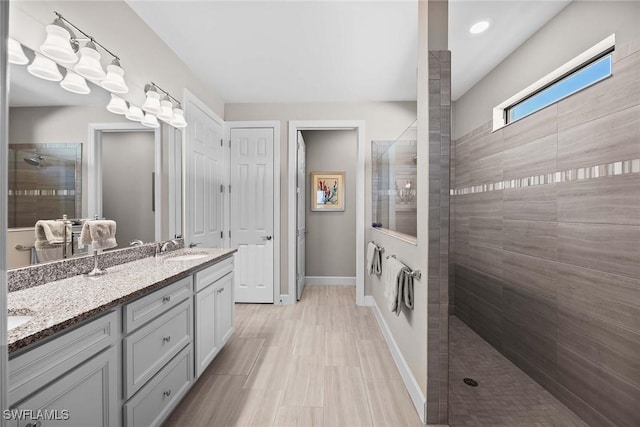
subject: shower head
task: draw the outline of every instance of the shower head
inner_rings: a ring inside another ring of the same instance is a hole
[[[27,163],[33,166],[39,167],[41,166],[44,159],[43,156],[34,156],[30,158],[24,158],[23,160]]]

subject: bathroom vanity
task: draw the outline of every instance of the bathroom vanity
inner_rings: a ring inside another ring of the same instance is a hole
[[[74,426],[156,426],[163,422],[225,344],[233,332],[233,254],[236,250],[220,249],[181,249],[160,257],[150,257],[110,267],[108,274],[95,278],[80,275],[9,293],[9,315],[22,315],[27,321],[9,331],[9,403],[12,410],[26,410],[11,425],[26,427],[57,425]]]

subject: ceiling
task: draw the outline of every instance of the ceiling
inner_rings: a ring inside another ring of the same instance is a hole
[[[127,0],[132,8],[201,79],[206,82],[228,103],[255,102],[320,102],[416,100],[417,41],[417,0],[303,1],[151,1]],[[570,2],[570,0],[489,1],[477,0],[450,0],[449,42],[452,53],[452,98],[456,100]],[[492,20],[492,27],[483,35],[471,36],[468,29],[475,21],[487,18]]]
[[[405,101],[416,100],[418,5],[417,0],[335,0],[243,1],[127,0],[130,6],[189,67],[227,103]],[[452,54],[452,97],[455,101],[572,0],[487,1],[482,0],[449,0],[449,43]],[[70,94],[56,85],[35,79],[23,70],[13,70],[11,78],[11,105],[103,105],[109,100],[99,90],[91,97]],[[467,30],[475,21],[490,18],[493,23],[488,32],[473,37]]]

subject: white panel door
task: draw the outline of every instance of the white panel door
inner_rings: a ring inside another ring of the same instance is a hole
[[[223,128],[221,123],[208,111],[197,102],[187,99],[185,113],[189,125],[186,129],[186,165],[187,195],[185,202],[186,206],[186,238],[189,243],[212,248],[223,246],[223,203],[224,149],[222,145]]]
[[[230,168],[230,200],[231,208],[230,229],[231,233],[230,240],[232,249],[237,247],[235,277],[235,294],[236,302],[264,303],[273,303],[274,299],[274,161],[274,134],[272,128],[233,128],[230,132],[231,143]]]
[[[306,226],[305,217],[306,219],[306,185],[306,148],[302,133],[298,131],[297,144],[297,189],[297,218],[296,233],[297,237],[296,242],[296,270],[297,292],[297,299],[300,300],[305,284],[305,277],[306,273],[305,264]]]

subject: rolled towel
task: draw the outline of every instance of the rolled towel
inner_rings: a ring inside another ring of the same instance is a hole
[[[92,220],[84,222],[81,233],[80,240],[83,244],[91,244],[94,249],[109,249],[117,246],[116,235],[116,222],[111,220]]]
[[[38,220],[35,225],[35,231],[36,241],[45,241],[51,245],[59,245],[70,241],[71,237],[71,224],[63,221],[49,220]]]

